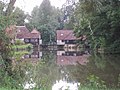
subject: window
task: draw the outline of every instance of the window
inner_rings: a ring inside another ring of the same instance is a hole
[[[26,41],[28,44],[29,40],[30,39],[25,39],[25,43]]]
[[[32,39],[31,38],[31,42],[34,42],[36,40]]]

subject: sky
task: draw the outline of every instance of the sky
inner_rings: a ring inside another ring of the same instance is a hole
[[[28,11],[29,15],[35,6],[40,6],[40,5],[42,1],[43,0],[16,0],[15,6],[19,7],[20,8],[26,12],[27,13]],[[67,0],[49,0],[51,1],[51,5],[57,7],[61,8],[62,6],[66,1]]]

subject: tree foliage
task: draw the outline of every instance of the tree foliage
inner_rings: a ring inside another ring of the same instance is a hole
[[[34,7],[33,11],[32,12],[30,20],[29,20],[32,27],[32,28],[36,28],[41,32],[43,43],[50,43],[50,41],[54,42],[55,40],[55,30],[59,27],[58,18],[60,14],[59,10],[60,12],[60,10],[52,6],[51,5],[50,1],[48,0],[43,0],[43,1],[39,7],[38,6]]]
[[[12,13],[14,16],[16,23],[16,25],[21,26],[23,26],[25,23],[26,15],[23,10],[19,9],[21,8],[16,7],[13,13]]]
[[[13,7],[14,4],[16,0],[9,0],[11,1],[7,4],[1,1],[0,3],[0,7],[2,7],[0,11],[1,12],[0,19],[0,51],[3,58],[5,59],[9,57],[9,55],[5,55],[9,53],[9,47],[10,41],[8,37],[7,36],[5,31],[8,26],[9,28],[9,26],[14,24],[14,19],[12,14],[12,10],[14,9],[10,8],[8,8],[9,6]],[[3,9],[7,8],[6,9],[6,10]]]
[[[98,47],[102,47],[103,48],[110,53],[120,53],[119,45],[120,37],[119,29],[120,27],[120,1],[118,0],[107,0],[109,1],[103,0],[80,0],[76,7],[75,16],[77,23],[75,25],[75,32],[78,37],[82,35],[87,35],[88,40],[90,41],[94,49]]]
[[[11,75],[12,71],[11,73],[12,70],[12,66],[11,68],[12,63],[10,49],[10,39],[7,37],[6,32],[7,31],[5,31],[7,27],[10,27],[8,26],[13,25],[14,21],[12,14],[11,15],[13,8],[14,4],[16,0],[9,0],[11,1],[7,4],[3,2],[0,2],[0,7],[2,7],[0,11],[1,12],[0,15],[0,58],[3,66],[4,66],[3,70],[5,70],[5,72],[9,75]]]

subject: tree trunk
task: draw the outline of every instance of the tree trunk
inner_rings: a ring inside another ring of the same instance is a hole
[[[9,16],[14,8],[14,3],[15,5],[16,0],[10,0],[10,1],[7,8],[5,12],[5,16]]]

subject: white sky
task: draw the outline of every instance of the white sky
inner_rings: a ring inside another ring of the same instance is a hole
[[[42,1],[43,0],[17,0],[17,3],[16,1],[15,6],[17,6],[22,9],[26,12],[30,13],[33,9],[33,7],[37,6],[35,5],[39,6],[40,6],[40,5]],[[61,8],[62,6],[66,1],[67,0],[49,0],[51,1],[51,5],[57,7]]]

